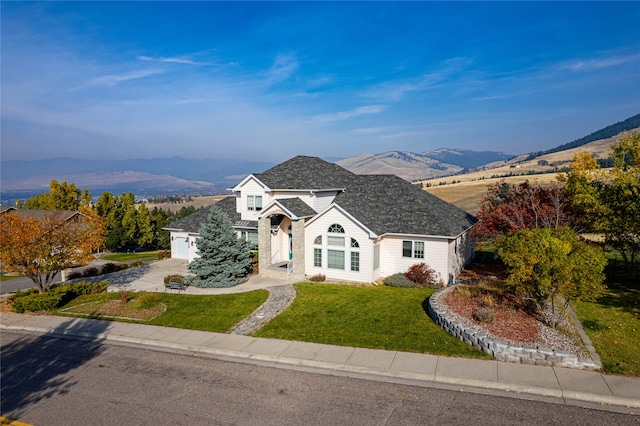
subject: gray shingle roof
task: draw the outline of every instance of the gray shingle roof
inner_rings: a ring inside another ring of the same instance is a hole
[[[334,202],[378,235],[387,234],[405,234],[430,235],[454,237],[460,234],[477,222],[473,216],[395,175],[358,175],[353,178],[344,193],[339,193]]]
[[[254,175],[271,189],[299,189],[303,190],[344,188],[344,192],[338,194],[334,202],[377,235],[391,234],[429,235],[455,237],[473,226],[478,221],[473,216],[395,175],[356,175],[341,167],[314,157],[297,156],[268,170],[261,174]],[[170,224],[167,228],[197,233],[201,225],[207,218],[210,207],[201,210],[179,221]],[[215,204],[224,211],[236,227],[257,228],[257,221],[241,221],[241,215],[235,211],[235,197],[227,197]],[[318,214],[299,198],[277,200],[289,211],[299,217],[309,217]]]
[[[254,174],[259,180],[268,186],[271,190],[284,189],[300,189],[304,190],[344,188],[347,183],[355,174],[335,164],[327,162],[317,157],[297,156],[259,174]]]
[[[198,210],[190,215],[171,223],[163,229],[180,230],[184,232],[194,233],[198,233],[202,223],[206,222],[211,208],[215,205],[224,212],[234,224],[240,221],[241,215],[235,211],[236,207],[235,197],[232,196],[224,198],[210,206]],[[254,226],[257,228],[257,221]]]
[[[276,200],[290,212],[297,216],[298,218],[311,217],[315,216],[318,213],[307,204],[299,198],[295,196],[295,198],[282,199]]]

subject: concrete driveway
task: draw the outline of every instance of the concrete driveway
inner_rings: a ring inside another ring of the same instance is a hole
[[[94,282],[104,280],[109,280],[109,291],[136,291],[159,292],[168,291],[177,292],[173,290],[166,290],[164,286],[164,277],[174,274],[185,275],[190,274],[187,268],[187,260],[171,258],[153,262],[142,266],[128,269],[104,275],[79,279],[78,281],[89,281]],[[182,293],[191,294],[227,294],[245,292],[293,283],[297,280],[281,280],[256,276],[251,276],[247,282],[231,288],[203,288],[189,287]],[[1,293],[8,293],[13,292],[19,288],[23,290],[34,286],[32,281],[27,278],[17,278],[1,282]],[[93,266],[99,267],[108,262],[101,260],[96,260],[82,269]]]
[[[109,280],[109,291],[137,291],[160,292],[168,291],[177,292],[176,290],[166,290],[164,284],[164,277],[175,274],[184,275],[190,274],[187,268],[187,260],[170,258],[154,262],[138,267],[128,269],[84,280],[98,281],[103,280]],[[191,294],[227,294],[245,292],[298,282],[294,280],[281,280],[256,276],[251,276],[247,282],[231,288],[203,288],[189,287],[182,293]]]

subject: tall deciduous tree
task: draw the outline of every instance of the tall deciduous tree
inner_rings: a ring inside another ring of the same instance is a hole
[[[25,201],[24,208],[28,209],[49,210],[64,210],[75,211],[79,210],[81,206],[89,206],[91,202],[92,197],[87,188],[82,191],[76,187],[75,183],[68,183],[65,181],[58,183],[55,179],[50,182],[50,191],[47,193],[41,193]],[[22,202],[18,204],[22,207]]]
[[[571,300],[592,300],[598,296],[604,288],[603,282],[604,276],[603,272],[606,260],[601,249],[580,241],[575,233],[566,227],[555,230],[548,228],[522,229],[498,239],[498,253],[507,267],[510,281],[516,285],[516,291],[527,300],[533,303],[542,312],[546,303],[551,302],[552,312],[555,306],[556,296],[562,296],[565,300],[564,307],[566,308]],[[548,320],[552,326],[556,325],[557,317],[554,313]]]
[[[93,259],[92,252],[103,244],[105,234],[102,220],[89,209],[85,209],[82,216],[70,216],[70,212],[60,211],[49,211],[39,218],[31,217],[22,218],[17,212],[6,213],[0,216],[0,261],[8,272],[20,274],[28,277],[34,282],[41,293],[45,292],[51,285],[57,273],[67,268],[86,264]]]
[[[569,227],[577,230],[581,228],[581,220],[575,214],[563,188],[556,184],[545,186],[530,185],[528,181],[518,185],[511,185],[502,181],[489,187],[487,192],[482,201],[480,209],[476,216],[480,221],[473,229],[474,236],[479,238],[481,242],[493,242],[497,238],[519,229],[528,228],[548,228],[557,229],[561,227]]]
[[[574,157],[570,170],[559,178],[563,181],[575,207],[583,214],[591,231],[604,234],[605,244],[619,252],[630,270],[635,271],[636,259],[640,252],[640,133],[632,132],[622,137],[612,148],[613,169],[607,170],[599,170],[596,159],[587,153],[582,153]]]
[[[210,211],[207,221],[199,229],[200,238],[196,240],[198,258],[188,265],[189,270],[197,276],[190,281],[195,287],[231,287],[246,281],[251,265],[251,258],[249,246],[244,240],[238,238],[229,219],[220,209],[214,206]]]

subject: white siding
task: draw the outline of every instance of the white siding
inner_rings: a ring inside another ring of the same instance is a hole
[[[277,192],[271,192],[271,199],[282,199],[299,198],[317,212],[319,213],[328,207],[334,200],[338,192],[314,193],[307,191],[295,191]]]
[[[190,234],[189,237],[189,262],[193,261],[195,258],[199,257],[197,254],[197,245],[196,241],[199,237],[200,238],[198,234]]]
[[[474,241],[469,237],[470,230],[460,235],[456,240],[452,240],[449,245],[449,283],[453,282],[455,278],[469,261],[473,258],[475,249]]]
[[[379,277],[386,277],[397,273],[406,272],[412,265],[423,262],[436,271],[446,284],[448,280],[448,241],[444,239],[431,239],[427,237],[414,237],[384,236],[380,242],[380,270],[377,275]],[[406,240],[415,241],[423,241],[425,244],[425,255],[424,259],[403,257],[402,242]]]
[[[335,208],[333,208],[307,226],[305,228],[305,274],[309,276],[323,273],[327,278],[347,281],[368,282],[372,281],[373,255],[373,244],[368,233]],[[329,227],[335,223],[340,224],[345,230],[345,234],[339,234],[345,236],[345,270],[331,269],[327,267],[327,254],[326,237]],[[323,267],[314,267],[314,240],[318,235],[323,235]],[[351,237],[359,243],[359,272],[351,271],[350,263],[351,259]]]
[[[317,193],[314,199],[314,204],[312,207],[318,212],[322,212],[331,205],[337,194],[337,192],[332,192],[328,193]]]
[[[251,177],[239,190],[240,195],[239,198],[236,194],[236,211],[241,213],[241,220],[257,220],[261,211],[254,211],[256,210],[249,211],[247,205],[247,195],[258,196],[262,196],[262,203],[263,209],[271,200],[268,194],[260,184]]]

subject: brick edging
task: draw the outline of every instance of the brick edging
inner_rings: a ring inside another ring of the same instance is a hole
[[[585,345],[594,358],[579,358],[576,354],[525,344],[521,344],[494,337],[481,328],[472,324],[467,320],[451,311],[444,302],[443,298],[448,292],[453,290],[456,286],[449,286],[438,291],[429,298],[428,313],[434,321],[452,335],[477,349],[494,356],[497,360],[524,364],[594,370],[601,369],[602,365],[600,359],[590,341],[584,341]],[[575,316],[571,310],[572,317],[579,330],[581,337],[586,336]]]

